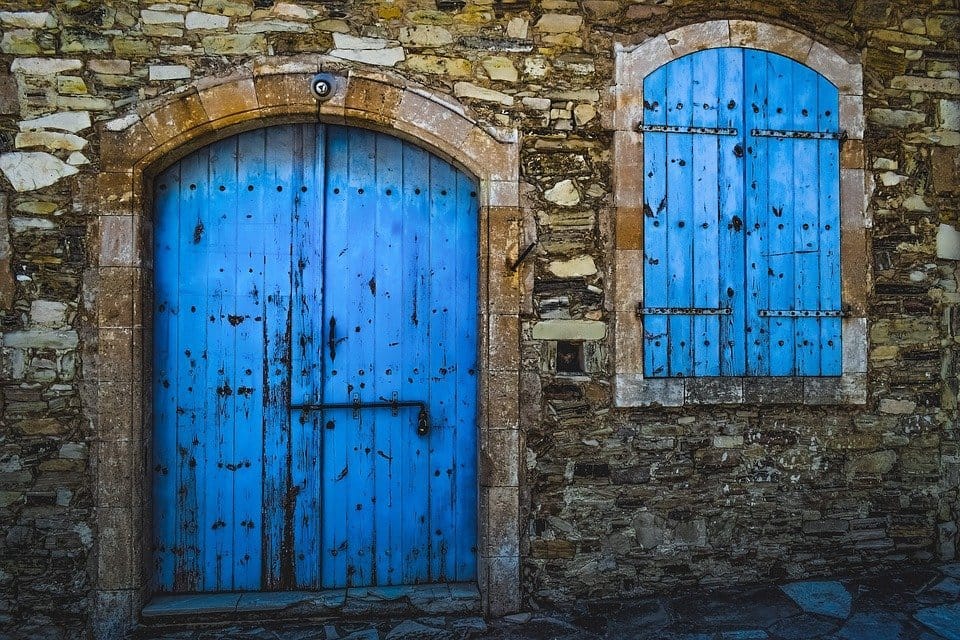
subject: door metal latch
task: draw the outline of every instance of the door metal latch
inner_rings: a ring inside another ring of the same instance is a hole
[[[290,404],[290,410],[319,411],[327,409],[351,409],[354,418],[358,420],[361,409],[390,408],[392,415],[398,415],[400,407],[418,407],[417,426],[417,434],[421,436],[426,435],[430,430],[431,424],[427,404],[423,401],[407,401],[399,400],[395,392],[391,399],[371,402],[362,402],[358,393],[354,393],[349,403],[320,403]]]

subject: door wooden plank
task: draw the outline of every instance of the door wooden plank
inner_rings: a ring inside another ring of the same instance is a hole
[[[157,266],[154,279],[153,394],[154,445],[153,484],[154,561],[153,572],[154,589],[161,592],[170,591],[174,583],[175,550],[177,535],[177,435],[177,391],[179,360],[178,355],[177,314],[179,309],[177,267],[179,259],[180,181],[180,162],[161,174],[156,184],[154,247],[154,259]]]
[[[693,253],[692,215],[693,199],[693,146],[691,134],[667,133],[667,258],[669,267],[668,286],[668,306],[676,308],[687,308],[693,306],[693,279],[690,266]],[[693,105],[692,100],[693,73],[691,57],[683,57],[668,65],[667,82],[667,125],[683,127],[692,126]],[[693,374],[692,346],[693,341],[691,316],[686,315],[670,315],[668,319],[668,346],[669,372],[671,376],[688,376]]]
[[[374,294],[376,273],[374,264],[376,208],[377,197],[375,175],[376,133],[361,129],[355,129],[350,133],[348,207],[351,223],[341,231],[349,236],[349,252],[342,257],[342,266],[350,275],[347,286],[337,293],[343,294],[331,312],[345,318],[345,339],[338,351],[342,351],[343,367],[348,371],[362,402],[378,401],[374,380],[376,332]],[[375,537],[373,531],[374,481],[374,428],[378,417],[377,410],[361,410],[356,421],[350,422],[351,443],[348,449],[350,472],[348,476],[347,533],[349,544],[347,585],[372,585]]]
[[[289,194],[292,181],[292,162],[283,160],[292,157],[293,141],[298,132],[290,127],[273,127],[265,131],[268,156],[279,160],[268,163],[263,182],[255,185],[255,192],[260,189],[271,202],[269,209],[274,232],[265,238],[265,246],[275,246],[277,253],[273,267],[266,265],[264,276],[264,296],[265,387],[263,473],[263,588],[268,589],[294,588],[293,530],[292,521],[294,498],[290,489],[292,483],[290,462],[292,455],[290,436],[290,365],[292,354],[291,326],[292,322],[291,285],[291,201],[282,194]]]
[[[202,523],[203,580],[202,591],[232,590],[233,540],[234,515],[233,504],[233,473],[230,469],[234,455],[235,392],[237,384],[234,377],[237,313],[235,306],[239,243],[237,235],[237,137],[231,137],[209,146],[208,177],[210,187],[206,204],[207,222],[200,245],[206,248],[201,257],[208,271],[205,314],[216,319],[207,323],[206,356],[206,417],[204,435],[201,445],[205,453],[205,498]],[[190,309],[199,316],[200,309]]]
[[[747,291],[746,336],[746,374],[754,376],[770,375],[768,319],[759,316],[760,309],[769,309],[768,282],[768,244],[769,220],[768,183],[768,159],[770,138],[754,137],[748,133],[755,128],[768,128],[767,75],[766,52],[744,50],[745,85],[745,128],[747,132],[746,169],[745,174],[747,207],[746,212],[746,287]]]
[[[373,283],[369,291],[374,307],[374,368],[371,376],[376,398],[407,400],[400,395],[401,359],[400,346],[406,336],[404,329],[408,321],[403,318],[402,280],[404,272],[403,256],[402,165],[402,143],[399,139],[380,134],[375,140],[375,182],[373,186],[374,213]],[[369,459],[374,471],[373,536],[373,583],[380,585],[398,584],[401,572],[398,561],[402,555],[401,538],[404,516],[397,503],[399,486],[397,477],[415,425],[416,409],[402,408],[394,415],[392,410],[378,410],[368,413],[374,428],[374,455]]]
[[[691,136],[692,150],[690,163],[692,174],[691,194],[692,206],[690,229],[692,237],[691,273],[693,285],[693,305],[699,308],[716,308],[720,307],[719,258],[719,216],[718,163],[719,140],[725,136],[697,134]],[[719,90],[720,56],[717,50],[705,50],[692,57],[693,94],[690,102],[693,127],[717,127],[719,114]],[[720,317],[715,314],[692,317],[692,336],[693,374],[697,376],[717,376],[720,372],[719,329]]]
[[[408,144],[403,146],[403,271],[402,320],[408,327],[401,339],[401,397],[429,401],[429,375],[423,357],[430,349],[428,331],[431,282],[430,273],[430,217],[429,196],[430,156],[426,151]],[[400,579],[404,585],[428,582],[430,542],[431,536],[428,487],[430,475],[430,439],[408,433],[402,459],[398,484],[399,492],[398,508],[402,511],[404,522],[401,537]]]
[[[270,209],[263,184],[268,160],[264,130],[254,130],[238,137],[238,179],[237,238],[244,240],[244,250],[237,253],[236,313],[240,319],[236,329],[234,369],[235,388],[235,429],[233,466],[234,492],[233,542],[234,546],[233,590],[254,590],[260,587],[262,566],[261,549],[264,398],[264,357],[265,353],[263,307],[264,272],[284,268],[284,261],[277,264],[275,247],[269,247],[264,243],[271,231]]]
[[[432,426],[429,436],[431,473],[429,487],[431,533],[430,576],[433,581],[448,581],[454,568],[451,555],[455,544],[453,527],[454,509],[451,481],[454,472],[449,454],[454,446],[452,428],[455,418],[455,381],[450,375],[448,354],[455,336],[451,330],[452,304],[455,300],[451,295],[459,286],[451,259],[455,250],[455,195],[451,192],[455,184],[454,169],[447,163],[432,156],[430,163],[430,281],[431,292],[428,313],[428,327],[430,346],[428,366],[431,422]]]
[[[767,249],[769,306],[773,309],[786,310],[794,308],[795,301],[794,192],[793,170],[794,140],[789,138],[772,138],[767,146],[769,227]],[[789,130],[793,125],[789,103],[792,99],[793,87],[792,60],[765,52],[764,56],[767,67],[767,85],[765,98],[767,102],[768,127],[777,130]],[[795,319],[788,317],[774,317],[769,319],[769,374],[776,376],[792,375],[795,369],[794,330]]]
[[[645,133],[643,139],[644,201],[643,205],[644,247],[644,279],[643,304],[648,307],[668,307],[668,290],[669,266],[667,252],[668,217],[667,212],[667,135],[663,133]],[[667,317],[662,315],[648,315],[643,318],[644,374],[651,377],[661,377],[669,375],[667,340]],[[660,68],[644,80],[644,116],[646,124],[663,125],[667,124],[666,68]]]
[[[318,401],[320,394],[321,359],[316,356],[322,343],[323,301],[323,222],[322,193],[316,177],[324,174],[325,138],[326,126],[307,124],[299,127],[293,143],[292,171],[289,197],[293,214],[293,268],[292,279],[294,307],[292,323],[291,396],[294,403],[303,404]],[[319,558],[321,480],[320,475],[320,422],[323,418],[317,411],[293,411],[291,417],[291,493],[295,493],[292,520],[296,588],[317,588],[321,587]]]
[[[819,198],[820,252],[820,309],[837,310],[841,308],[840,225],[839,144],[834,140],[818,141],[819,177],[818,192]],[[820,323],[820,351],[821,357],[820,374],[826,376],[838,376],[842,374],[841,318],[821,318]],[[839,101],[837,89],[821,75],[818,79],[818,130],[823,131],[839,131]]]
[[[324,359],[323,402],[349,402],[354,391],[354,374],[346,364],[346,342],[352,339],[354,327],[349,325],[342,299],[348,297],[344,290],[349,286],[347,272],[332,266],[344,259],[353,260],[351,236],[343,231],[349,228],[352,218],[349,206],[349,129],[330,125],[327,129],[326,170],[324,190],[325,196],[324,273],[323,338],[321,349]],[[321,523],[321,565],[322,587],[329,588],[347,585],[347,566],[350,553],[347,524],[350,497],[348,489],[350,474],[359,470],[350,468],[350,451],[356,424],[349,410],[330,410],[322,412],[323,433]],[[330,332],[330,319],[340,320],[334,323],[335,335]],[[358,234],[367,231],[361,224]]]
[[[453,320],[455,337],[452,347],[454,366],[447,369],[454,377],[456,398],[452,453],[455,544],[454,549],[455,566],[450,579],[457,581],[472,581],[476,576],[477,523],[476,518],[477,490],[477,447],[476,438],[477,358],[476,339],[478,323],[476,297],[469,294],[478,290],[478,203],[476,185],[472,179],[460,171],[455,171],[456,192],[454,217],[456,248],[452,258],[455,269],[454,279],[458,284]]]
[[[721,77],[720,90],[718,126],[737,129],[737,136],[719,136],[718,186],[719,190],[719,253],[720,259],[719,304],[732,310],[730,315],[720,317],[721,329],[719,338],[722,344],[720,374],[725,375],[743,375],[745,371],[745,333],[746,321],[745,268],[745,242],[747,230],[744,217],[746,203],[744,182],[746,137],[744,121],[744,94],[743,49],[724,48],[719,50],[718,68]]]
[[[206,432],[207,359],[203,357],[206,348],[207,322],[197,320],[198,313],[205,313],[209,267],[205,259],[204,231],[209,221],[206,204],[209,194],[208,167],[208,153],[202,152],[181,161],[181,219],[178,242],[180,248],[177,269],[179,280],[179,304],[176,329],[178,337],[177,421],[178,475],[177,485],[178,557],[174,578],[174,591],[198,591],[204,586],[202,546],[204,540],[203,522],[206,486],[206,457],[204,447]]]

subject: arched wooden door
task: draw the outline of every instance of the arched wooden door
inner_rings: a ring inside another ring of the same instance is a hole
[[[170,167],[155,180],[155,274],[153,373],[155,588],[162,592],[298,589],[474,580],[476,568],[476,461],[478,206],[474,181],[447,162],[395,137],[351,127],[306,124],[277,126],[247,132],[207,146]]]

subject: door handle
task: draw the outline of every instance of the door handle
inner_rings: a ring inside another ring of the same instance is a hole
[[[335,333],[336,329],[336,319],[332,314],[329,321],[328,343],[329,353],[331,361],[335,361],[336,351],[336,346],[337,342]]]

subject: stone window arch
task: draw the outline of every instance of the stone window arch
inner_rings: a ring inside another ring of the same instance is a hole
[[[865,207],[871,187],[864,169],[862,85],[861,64],[805,35],[781,26],[743,20],[719,20],[685,26],[632,46],[615,46],[615,83],[612,89],[614,143],[614,324],[615,403],[619,406],[679,406],[690,404],[791,403],[816,404],[862,404],[866,402],[867,297],[870,277],[867,258],[867,230],[871,224]],[[842,345],[842,369],[837,377],[742,375],[687,377],[654,377],[644,374],[644,268],[646,261],[643,220],[645,203],[643,125],[645,114],[644,79],[665,65],[698,51],[731,47],[766,51],[786,57],[814,71],[838,88],[840,129],[845,133],[840,148],[840,278],[844,316],[841,321]]]

